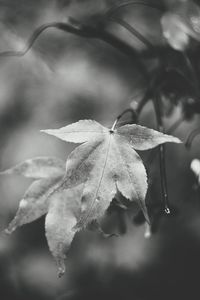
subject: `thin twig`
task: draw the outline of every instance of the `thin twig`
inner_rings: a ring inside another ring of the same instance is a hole
[[[0,53],[0,57],[13,56],[19,57],[23,56],[31,49],[35,42],[38,38],[46,29],[51,28],[55,28],[70,32],[71,33],[80,34],[79,29],[74,27],[70,24],[59,22],[53,22],[51,23],[43,24],[35,30],[29,39],[28,38],[27,44],[23,50],[17,51],[13,50],[9,51],[4,51]]]
[[[95,39],[98,39],[108,44],[113,47],[118,51],[124,54],[133,60],[138,66],[142,72],[144,77],[148,80],[148,75],[145,69],[140,60],[139,54],[134,48],[123,41],[118,37],[109,32],[105,28],[104,23],[93,26],[86,24],[84,24],[70,17],[69,17],[67,22],[55,22],[44,24],[36,29],[28,40],[26,45],[24,49],[19,51],[12,50],[10,51],[4,51],[0,53],[0,57],[12,56],[15,57],[22,57],[31,49],[35,42],[38,38],[46,29],[51,28],[55,28],[63,31],[69,33],[74,34],[80,37]]]
[[[183,116],[182,116],[174,122],[167,130],[166,133],[168,134],[172,134],[184,121],[185,120]]]
[[[136,110],[137,116],[139,120],[139,117],[144,107],[150,99],[151,97],[150,98],[151,94],[151,90],[147,90],[146,94],[144,96],[140,101]]]
[[[163,144],[162,143],[159,147],[159,152],[160,170],[161,181],[162,197],[164,206],[164,210],[166,214],[170,214],[169,202],[168,198],[167,179],[166,172],[165,153],[165,145]],[[155,111],[157,122],[157,126],[159,131],[164,132],[163,122],[162,119],[162,115],[160,105],[160,98],[157,93],[153,101]]]
[[[112,15],[116,13],[119,9],[130,6],[136,6],[134,5],[141,6],[145,6],[162,12],[163,10],[161,6],[155,4],[151,4],[147,2],[143,1],[128,1],[126,2],[125,2],[119,5],[115,5],[112,7],[106,12],[104,16],[107,17]]]
[[[147,39],[138,31],[134,28],[128,23],[122,19],[117,17],[113,17],[108,19],[108,21],[114,22],[117,23],[123,27],[127,30],[139,40],[148,48],[154,48],[153,44]]]
[[[186,140],[185,144],[186,148],[190,148],[193,142],[196,137],[196,136],[200,135],[200,128],[197,128],[191,132],[190,133]]]
[[[125,109],[116,119],[111,129],[112,132],[116,126],[121,118],[127,113],[131,112],[132,117],[130,122],[133,124],[134,123],[138,123],[138,119],[141,112],[143,108],[146,104],[149,99],[148,94],[147,92],[145,95],[138,104],[136,108],[137,109],[129,108]],[[122,122],[120,122],[120,126],[121,125],[127,124],[127,121],[126,123]]]
[[[132,119],[136,120],[135,121],[137,120],[137,116],[135,112],[132,108],[127,108],[129,109],[126,109],[119,115],[118,116],[114,122],[111,129],[110,130],[111,133],[113,133],[117,124],[118,124],[118,122],[125,114],[130,112],[132,115]]]
[[[175,67],[167,67],[166,70],[166,72],[174,72],[176,73],[184,79],[187,83],[188,84],[191,86],[189,87],[194,86],[194,82],[193,82],[191,77],[190,79],[185,76],[183,72]]]
[[[186,65],[190,74],[193,85],[194,89],[195,87],[195,92],[198,97],[200,93],[199,88],[199,84],[198,82],[196,73],[189,57],[184,53],[183,52],[183,56],[186,63]]]
[[[165,133],[167,134],[171,134],[183,123],[184,119],[182,116],[181,118],[180,118],[173,123],[166,131]],[[157,153],[155,152],[151,152],[148,157],[146,161],[147,164],[151,164],[154,159],[155,158]]]
[[[137,118],[135,110],[131,108],[128,108],[124,110],[117,118],[119,121],[125,114],[130,112],[132,116],[132,119],[136,121]]]

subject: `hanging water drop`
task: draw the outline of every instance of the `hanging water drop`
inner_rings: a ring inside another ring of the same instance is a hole
[[[169,214],[167,215],[171,214],[171,212],[169,208],[170,207],[165,207],[165,210],[164,210],[166,214]]]

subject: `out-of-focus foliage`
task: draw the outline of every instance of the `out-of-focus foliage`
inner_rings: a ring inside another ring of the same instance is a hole
[[[200,40],[200,10],[199,6],[192,1],[180,1],[174,8],[173,10],[164,14],[161,20],[163,30],[163,34],[172,48],[183,51],[189,46],[190,37],[198,41]]]
[[[196,159],[194,159],[191,163],[191,168],[195,175],[196,175],[198,183],[200,183],[200,160]]]

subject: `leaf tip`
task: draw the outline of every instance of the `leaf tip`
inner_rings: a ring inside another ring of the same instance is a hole
[[[13,170],[11,169],[7,169],[3,171],[0,171],[0,175],[8,175],[13,174]]]
[[[48,133],[49,130],[48,129],[46,130],[40,130],[40,132],[45,133],[49,134]]]
[[[183,143],[179,138],[171,135],[164,134],[167,139],[166,142],[170,142],[179,144],[182,143]]]
[[[173,142],[175,143],[179,143],[177,144],[183,143],[179,138],[175,137],[173,137]]]
[[[146,223],[144,237],[145,239],[149,239],[150,238],[152,234],[150,226],[148,223]]]
[[[60,130],[54,129],[46,129],[44,130],[40,130],[40,132],[50,135],[55,136],[59,138],[61,137],[58,135],[58,131]]]
[[[4,232],[6,235],[10,235],[11,234],[15,231],[16,227],[9,227],[5,229]]]

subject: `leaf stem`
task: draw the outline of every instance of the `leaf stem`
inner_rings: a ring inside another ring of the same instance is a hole
[[[131,108],[128,108],[124,110],[117,118],[118,122],[125,114],[130,112],[132,115],[132,119],[136,121],[137,117],[136,111],[135,110]]]
[[[117,118],[114,122],[110,130],[111,133],[113,133],[115,129],[117,123],[119,119]]]
[[[118,122],[125,114],[130,112],[132,115],[132,119],[131,123],[138,123],[138,118],[143,108],[146,104],[150,98],[150,96],[149,91],[147,91],[142,99],[137,104],[135,108],[135,109],[130,107],[130,108],[125,109],[116,119],[112,126],[111,131],[112,132],[113,132]]]
[[[133,120],[132,122],[136,123],[137,121],[137,114],[135,110],[131,108],[128,108],[126,109],[119,115],[118,116],[113,124],[111,130],[109,131],[113,132],[118,122],[125,114],[130,112],[132,115],[132,120]]]
[[[166,214],[170,214],[169,202],[168,197],[167,179],[166,172],[165,152],[165,145],[163,144],[162,143],[159,147],[159,157],[160,167],[161,185],[162,195],[162,199],[164,206],[164,210]],[[162,115],[160,105],[160,98],[158,94],[155,95],[153,102],[155,111],[157,122],[157,126],[159,131],[164,132],[164,128],[162,119]]]

